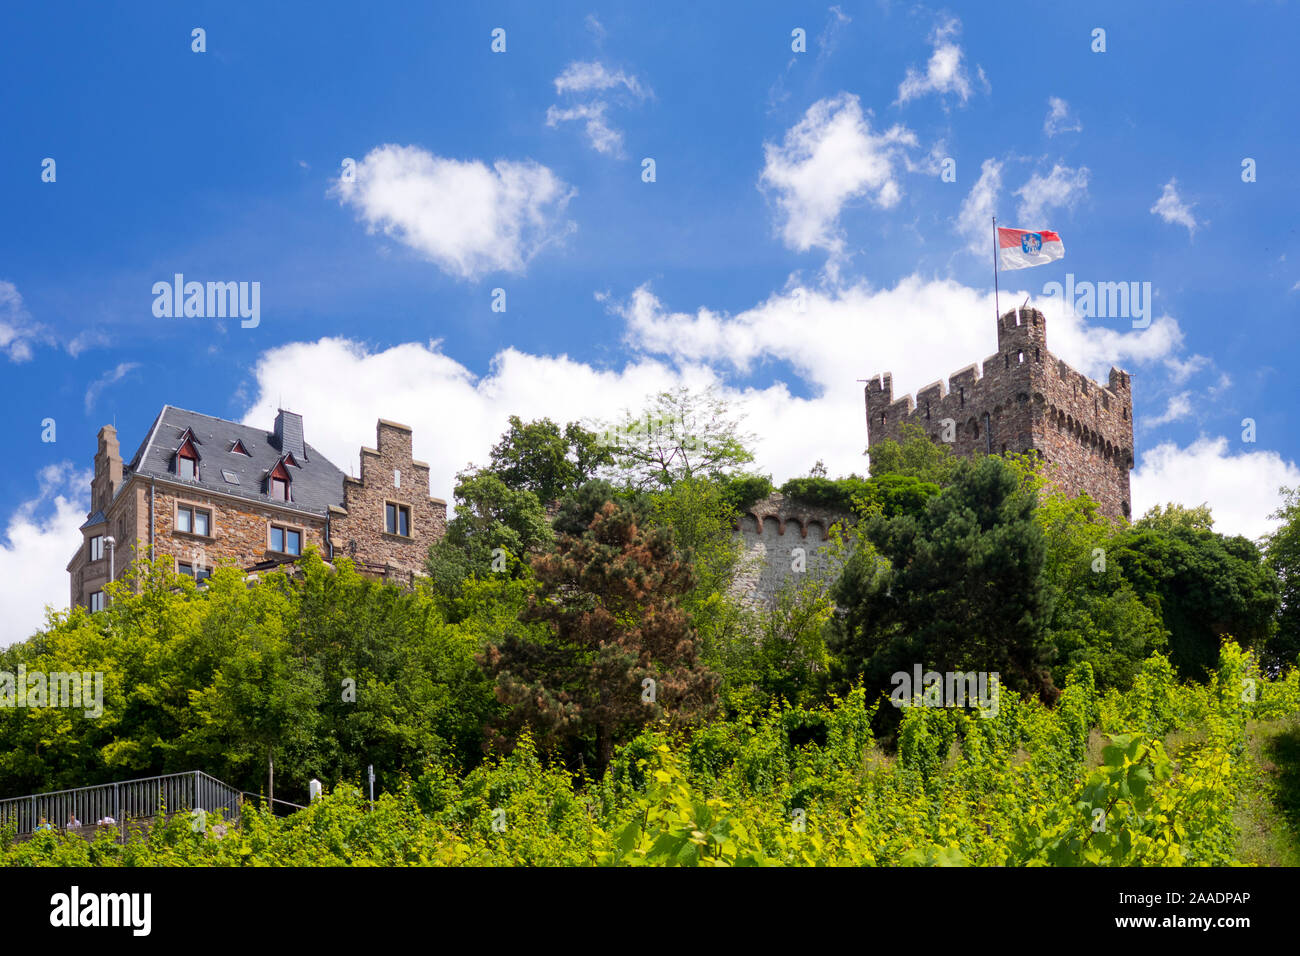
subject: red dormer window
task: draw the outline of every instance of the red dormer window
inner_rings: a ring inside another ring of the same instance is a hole
[[[177,475],[181,478],[189,480],[198,480],[199,459],[193,440],[188,434],[176,454],[175,466]]]
[[[291,479],[286,468],[285,463],[281,460],[270,473],[268,480],[268,494],[273,499],[287,502],[291,500],[291,493],[290,489]]]
[[[233,454],[241,454],[248,457],[252,457],[240,440],[236,439],[230,451]]]
[[[297,461],[292,453],[285,454],[284,460],[286,464],[291,465],[295,467],[301,467]]]

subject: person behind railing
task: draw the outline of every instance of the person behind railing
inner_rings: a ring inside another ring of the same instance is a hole
[[[97,821],[97,825],[114,825],[117,823],[111,815],[106,815]]]
[[[80,821],[76,816],[75,813],[70,813],[66,826],[70,829],[79,827],[82,825]]]
[[[42,830],[53,830],[53,826],[47,822],[46,818],[42,816],[39,820],[39,822],[35,830],[38,832]]]

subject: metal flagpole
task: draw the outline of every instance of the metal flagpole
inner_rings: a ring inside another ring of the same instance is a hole
[[[996,217],[992,216],[993,230],[993,258],[995,282],[995,321],[999,323],[1001,318],[999,304],[997,260],[998,252],[998,237],[996,223]]]

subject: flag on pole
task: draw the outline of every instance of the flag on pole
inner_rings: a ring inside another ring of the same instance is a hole
[[[1000,267],[1004,270],[1012,270],[1041,265],[1063,258],[1064,252],[1062,241],[1057,233],[1045,230],[1036,232],[1020,229],[997,227],[998,242],[1000,254]]]

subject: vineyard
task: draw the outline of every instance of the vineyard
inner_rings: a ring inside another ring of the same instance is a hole
[[[823,707],[774,708],[761,719],[710,724],[688,736],[651,728],[620,748],[601,780],[583,779],[540,757],[527,734],[509,756],[493,758],[462,777],[435,766],[370,806],[356,788],[340,787],[307,809],[282,819],[246,807],[240,828],[197,830],[183,815],[126,846],[47,834],[5,849],[6,865],[580,865],[793,865],[1160,866],[1233,864],[1239,837],[1233,813],[1254,772],[1245,746],[1247,723],[1292,721],[1300,711],[1300,671],[1273,682],[1262,677],[1252,656],[1227,641],[1217,670],[1205,684],[1178,683],[1167,660],[1155,654],[1144,663],[1130,692],[1096,692],[1090,667],[1078,666],[1053,709],[1003,689],[995,717],[953,708],[908,707],[890,754],[880,748],[871,733],[872,706],[860,689]]]

